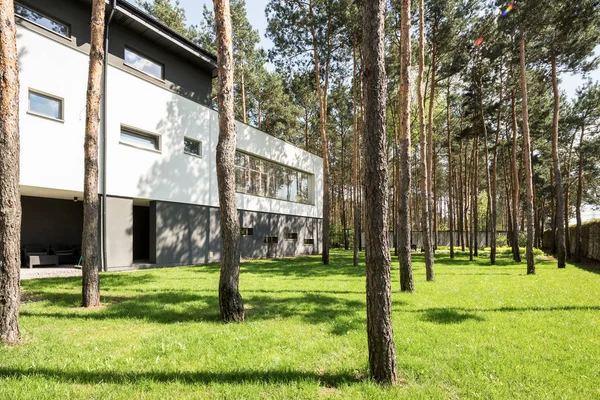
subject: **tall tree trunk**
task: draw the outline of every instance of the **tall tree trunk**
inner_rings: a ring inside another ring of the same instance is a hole
[[[566,268],[565,227],[563,222],[565,218],[564,213],[564,197],[562,185],[562,178],[560,168],[558,149],[559,116],[560,112],[560,101],[556,65],[556,54],[552,50],[552,81],[554,109],[553,122],[552,153],[554,169],[554,178],[556,202],[556,212],[557,228],[556,239],[558,264],[558,268]]]
[[[511,95],[512,107],[512,127],[513,133],[512,154],[511,167],[513,182],[513,190],[512,201],[513,205],[512,238],[511,242],[512,246],[513,259],[517,262],[521,262],[521,259],[519,245],[519,224],[518,220],[519,210],[519,202],[520,184],[517,166],[517,126],[516,103],[516,96],[514,88]]]
[[[329,18],[327,26],[327,47],[328,47],[325,64],[324,79],[326,80],[322,86],[321,81],[321,75],[317,37],[313,11],[313,0],[309,0],[310,29],[313,45],[313,59],[315,70],[315,78],[320,110],[320,131],[322,146],[323,170],[323,231],[322,235],[323,241],[322,258],[323,264],[329,264],[330,228],[330,221],[329,217],[330,211],[330,202],[329,189],[332,185],[329,169],[329,161],[327,131],[327,97],[329,77],[330,49],[331,43],[330,39],[331,23],[331,15]]]
[[[401,7],[401,44],[399,109],[400,120],[399,147],[399,195],[398,219],[399,233],[398,238],[401,291],[414,292],[414,286],[412,270],[411,250],[410,246],[412,234],[411,230],[410,213],[411,169],[411,117],[410,112],[411,104],[411,79],[410,75],[411,65],[410,14],[411,0],[402,0]]]
[[[242,105],[242,115],[243,123],[247,123],[247,115],[246,100],[245,79],[245,73],[246,72],[242,71],[240,79],[241,93],[241,97],[242,97],[241,101]]]
[[[474,256],[478,258],[479,236],[479,215],[478,211],[479,177],[479,132],[475,137],[474,145],[473,166],[473,203],[472,207],[473,223],[473,246]]]
[[[450,258],[454,259],[454,221],[453,198],[453,175],[452,152],[452,147],[450,109],[451,104],[450,100],[451,78],[448,79],[447,96],[447,128],[448,150],[448,166],[449,198],[448,208],[449,222]]]
[[[386,106],[385,39],[384,21],[385,11],[385,0],[374,0],[364,4],[363,20],[364,36],[363,46],[364,56],[363,72],[365,88],[365,175],[366,228],[367,247],[366,251],[367,325],[370,370],[373,379],[379,383],[394,384],[398,381],[395,347],[391,316],[392,312],[391,281],[391,261],[388,243],[388,207],[387,200],[388,180],[386,132]]]
[[[307,105],[305,103],[304,107],[305,111],[305,149],[308,153],[309,149],[309,109]]]
[[[437,55],[437,34],[438,20],[436,18],[433,24],[431,46],[431,79],[428,116],[427,133],[427,168],[428,190],[429,188],[428,197],[430,236],[432,243],[433,252],[437,249],[437,218],[435,186],[435,174],[434,155],[435,145],[433,137],[433,116],[435,99],[436,79]]]
[[[464,230],[465,226],[464,221],[465,220],[463,194],[464,193],[463,186],[463,140],[461,137],[460,141],[459,156],[459,173],[458,177],[459,187],[459,236],[461,248],[461,252],[465,252],[465,247]]]
[[[527,270],[527,274],[535,274],[535,261],[533,251],[534,226],[533,203],[533,185],[531,155],[529,130],[528,111],[528,102],[527,81],[525,63],[525,42],[523,32],[521,32],[520,47],[520,71],[521,79],[522,101],[523,137],[523,159],[526,178],[525,182],[527,193],[527,200],[526,204],[527,214],[526,218],[527,228],[527,243],[526,248]]]
[[[233,95],[234,69],[232,45],[232,32],[230,8],[230,0],[214,0],[214,6],[218,63],[218,106],[219,134],[216,157],[221,229],[223,247],[219,287],[219,299],[221,319],[226,322],[243,322],[245,315],[243,301],[239,292],[240,252],[240,230],[236,203],[235,184],[235,169],[234,162],[236,146],[236,133],[234,115],[234,99]]]
[[[579,154],[578,177],[578,181],[576,205],[576,220],[575,243],[575,251],[574,262],[581,262],[582,258],[582,246],[581,239],[582,221],[581,210],[583,190],[583,176],[584,154],[582,146],[584,141],[585,126],[582,124],[579,145]]]
[[[357,66],[356,49],[357,45],[356,36],[356,32],[354,32],[353,37],[353,91],[353,137],[354,141],[353,146],[353,162],[354,196],[354,230],[353,253],[353,265],[358,267],[358,254],[360,242],[360,224],[359,195],[359,153],[358,149],[359,145],[358,118],[358,109],[357,86],[358,84],[356,80],[357,76]]]
[[[16,344],[19,338],[20,276],[21,214],[20,185],[20,145],[19,122],[19,77],[14,4],[12,0],[0,0],[0,341],[9,344]]]
[[[96,307],[100,305],[99,279],[99,263],[98,238],[99,226],[98,222],[99,208],[98,185],[98,139],[99,117],[102,81],[102,72],[104,60],[104,34],[105,0],[94,0],[92,4],[91,28],[91,46],[89,60],[89,68],[86,104],[86,125],[84,149],[84,183],[83,216],[82,251],[82,303],[83,307]]]
[[[437,187],[437,152],[433,151],[432,180],[432,189],[433,207],[431,208],[433,219],[432,237],[433,243],[433,251],[437,250],[438,242],[438,216]],[[432,141],[431,144],[435,149],[435,141]]]
[[[480,79],[480,110],[482,127],[484,135],[485,161],[484,165],[486,173],[487,195],[487,212],[491,215],[492,195],[492,187],[490,175],[489,164],[489,157],[487,125],[486,125],[483,107],[483,82],[481,77]],[[488,223],[489,219],[489,215],[486,215],[486,247],[488,244],[489,225]],[[490,261],[491,265],[495,265],[495,248],[492,255],[492,251],[490,251]]]
[[[496,265],[497,241],[497,172],[498,154],[497,156],[499,141],[499,136],[501,128],[503,93],[503,83],[502,68],[500,74],[500,89],[499,104],[494,149],[493,154],[492,171],[491,194],[491,244],[490,257],[491,265]]]
[[[426,276],[428,281],[434,281],[434,262],[433,249],[431,241],[430,211],[429,190],[428,146],[425,129],[424,90],[423,86],[425,41],[424,32],[424,0],[419,0],[419,61],[418,84],[417,92],[418,102],[420,142],[421,168],[422,193],[423,199],[422,210],[422,229],[423,245],[425,252]]]

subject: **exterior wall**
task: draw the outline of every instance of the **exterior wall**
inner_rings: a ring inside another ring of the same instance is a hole
[[[112,28],[108,73],[107,110],[107,165],[107,242],[108,264],[110,268],[130,267],[133,259],[133,201],[150,204],[150,262],[161,264],[192,264],[219,260],[221,255],[216,168],[216,147],[218,140],[218,114],[204,105],[210,100],[211,75],[177,56],[146,42],[116,23]],[[89,44],[89,9],[75,0],[25,0],[24,4],[40,9],[70,25],[72,39],[66,39],[19,18],[17,32],[20,71],[21,187],[37,196],[53,193],[52,197],[70,199],[83,193],[83,151]],[[298,243],[303,243],[304,232],[317,229],[322,212],[322,159],[249,126],[237,122],[238,148],[243,151],[311,174],[309,197],[313,204],[304,204],[237,193],[240,218],[256,219],[255,238],[242,238],[243,257],[259,257],[315,252],[307,246],[283,242],[286,229],[298,230]],[[28,114],[28,92],[30,88],[63,99],[63,121]],[[123,49],[125,45],[165,64],[165,81],[161,82],[123,65]],[[160,136],[160,151],[143,150],[120,142],[120,130],[123,125]],[[184,136],[202,141],[202,157],[183,153]],[[270,249],[262,243],[267,234],[280,236],[280,243]],[[320,248],[319,238],[315,235],[315,248]],[[194,227],[188,221],[201,221]]]
[[[107,216],[107,244],[107,263],[109,268],[116,268],[131,267],[133,259],[133,200],[113,197],[108,197],[106,210]]]

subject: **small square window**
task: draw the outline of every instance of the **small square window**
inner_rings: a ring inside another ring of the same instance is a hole
[[[276,236],[266,236],[264,239],[264,243],[267,244],[277,244],[278,242],[278,237]]]
[[[164,80],[164,67],[163,65],[137,53],[125,47],[124,54],[124,61],[125,65],[129,66],[143,73],[153,77],[160,80]]]
[[[159,136],[154,135],[147,133],[136,131],[129,128],[125,128],[121,127],[120,142],[126,144],[136,147],[144,149],[160,151],[160,140]]]
[[[32,23],[52,32],[65,37],[70,38],[70,30],[69,26],[43,14],[20,4],[15,4],[15,14],[20,17],[31,22]]]
[[[286,233],[286,240],[297,240],[298,238],[298,234],[296,233],[288,233],[290,232]]]
[[[241,228],[240,230],[241,236],[253,236],[253,228]]]
[[[192,139],[186,137],[185,139],[184,137],[184,153],[187,154],[191,155],[200,156],[202,155],[202,143],[199,141]]]
[[[63,100],[55,97],[30,90],[29,93],[29,112],[38,115],[58,120],[63,120]]]
[[[304,239],[304,245],[314,245],[314,239],[310,238],[312,239]]]

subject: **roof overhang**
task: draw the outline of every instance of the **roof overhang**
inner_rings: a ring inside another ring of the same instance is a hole
[[[179,56],[194,65],[210,73],[213,78],[217,76],[217,57],[214,55],[170,28],[160,21],[145,12],[138,7],[125,0],[118,0],[114,1],[106,0],[107,6],[106,12],[108,16],[112,12],[111,4],[115,4],[112,23],[116,23],[129,29],[141,37],[170,52]],[[78,0],[83,2],[91,5],[91,0]]]

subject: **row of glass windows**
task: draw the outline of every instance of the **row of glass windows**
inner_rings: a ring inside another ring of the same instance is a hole
[[[237,151],[235,156],[236,176],[236,192],[289,201],[310,204],[309,193],[309,186],[310,178],[309,174],[295,170],[285,166],[271,162]]]
[[[24,19],[53,33],[57,34],[66,38],[70,38],[70,26],[58,20],[43,13],[20,4],[15,3],[15,14]],[[164,65],[151,59],[143,55],[138,52],[126,47],[124,50],[124,64],[154,78],[164,81]]]
[[[279,236],[264,236],[264,244],[277,244],[279,241]],[[240,232],[242,236],[253,236],[254,232],[253,233],[253,228],[241,228]],[[298,240],[298,234],[296,233],[289,232],[285,234],[285,240]],[[305,245],[314,245],[314,239],[310,238],[311,239],[306,238],[303,243]]]

